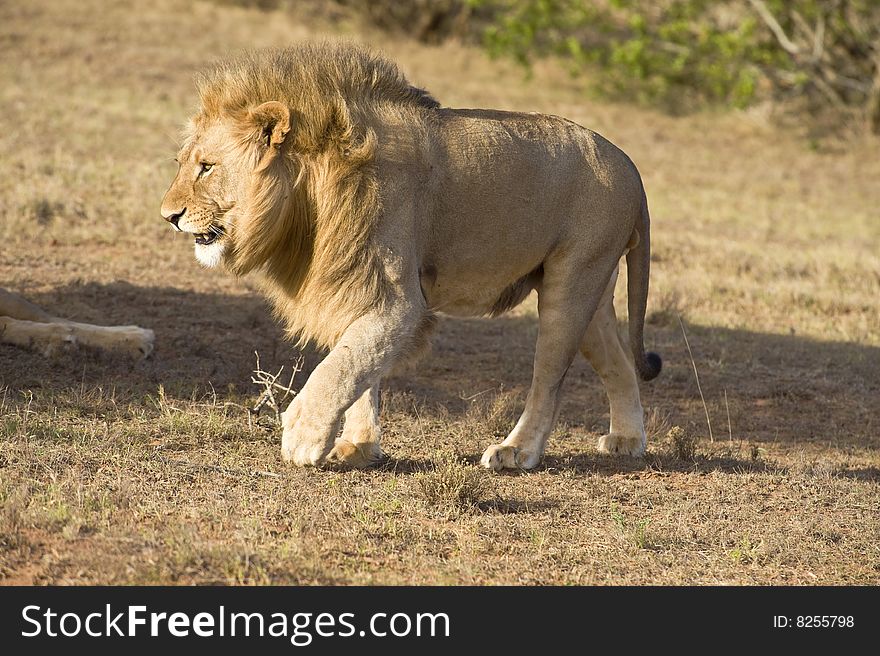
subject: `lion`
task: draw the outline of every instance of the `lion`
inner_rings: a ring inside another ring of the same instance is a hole
[[[152,330],[133,325],[105,326],[76,322],[54,316],[22,297],[0,288],[0,342],[37,350],[48,357],[62,351],[74,349],[81,345],[92,348],[119,353],[135,358],[148,358],[153,351],[155,335]]]
[[[633,162],[607,139],[564,118],[542,114],[442,107],[428,92],[409,83],[394,62],[352,44],[324,43],[249,53],[211,68],[197,79],[200,107],[186,128],[175,177],[162,202],[161,214],[176,230],[192,235],[196,260],[239,276],[252,274],[291,336],[330,350],[282,415],[282,458],[297,465],[365,467],[380,461],[379,385],[382,378],[423,344],[437,315],[496,316],[518,305],[533,290],[537,290],[539,325],[532,383],[521,417],[503,442],[488,447],[480,462],[491,470],[534,468],[540,462],[559,409],[560,391],[567,371],[579,350],[598,372],[610,402],[610,432],[599,440],[600,451],[635,456],[645,454],[646,440],[637,376],[649,381],[660,373],[661,358],[644,350],[643,333],[650,269],[649,213],[641,177]],[[621,256],[628,267],[629,350],[618,333],[613,297]]]

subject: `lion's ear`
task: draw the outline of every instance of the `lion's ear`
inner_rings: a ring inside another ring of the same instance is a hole
[[[247,119],[255,131],[263,147],[278,146],[283,143],[287,134],[290,130],[291,124],[290,110],[285,104],[275,101],[268,101],[250,110]]]

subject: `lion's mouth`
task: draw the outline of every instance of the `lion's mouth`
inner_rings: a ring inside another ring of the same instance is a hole
[[[194,233],[194,243],[200,245],[209,245],[215,243],[223,236],[224,232],[221,227],[212,227],[208,233]]]

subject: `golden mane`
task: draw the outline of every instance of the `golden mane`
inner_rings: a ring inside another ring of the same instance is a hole
[[[236,227],[230,267],[238,274],[260,271],[262,286],[291,334],[325,347],[334,346],[350,323],[381,302],[387,282],[370,238],[380,210],[379,186],[376,174],[377,122],[387,112],[431,110],[439,105],[427,92],[411,85],[393,62],[351,44],[321,43],[250,53],[220,64],[199,76],[197,82],[202,108],[191,125],[194,133],[199,126],[222,121],[242,124],[250,111],[265,102],[278,101],[290,108],[291,127],[281,156],[264,169],[255,171],[251,180],[247,214]],[[251,133],[244,126],[233,138],[230,149],[256,163]]]

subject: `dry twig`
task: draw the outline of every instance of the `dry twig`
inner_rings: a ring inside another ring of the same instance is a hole
[[[170,458],[162,456],[156,456],[156,459],[169,465],[180,467],[193,471],[208,471],[221,473],[233,476],[255,476],[273,478],[281,478],[280,474],[274,472],[263,470],[249,470],[195,462],[174,458]]]
[[[705,413],[710,438],[710,442],[714,442],[714,438],[708,407],[703,392],[694,358],[685,329],[683,322],[680,315],[678,315],[678,319],[695,375],[697,386]]]
[[[250,416],[258,416],[263,407],[267,406],[273,410],[276,422],[280,424],[281,405],[288,397],[292,398],[297,393],[292,387],[295,376],[303,368],[303,358],[301,357],[293,363],[290,376],[287,385],[277,382],[286,368],[283,364],[275,375],[261,369],[259,353],[255,351],[256,361],[256,367],[251,378],[254,384],[262,386],[263,390],[253,407],[249,409]],[[280,392],[280,397],[275,395]]]

